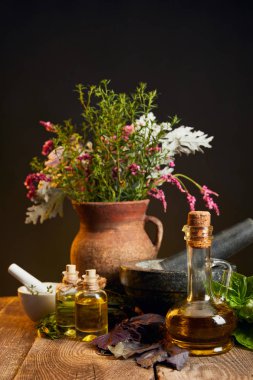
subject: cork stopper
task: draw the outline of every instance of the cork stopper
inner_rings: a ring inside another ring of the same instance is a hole
[[[211,216],[209,212],[207,211],[192,211],[188,213],[188,217],[187,224],[188,226],[199,227],[209,227],[211,223]]]
[[[76,271],[76,265],[72,264],[67,264],[66,267],[66,272],[71,273],[75,273]]]
[[[104,289],[106,285],[107,281],[106,278],[100,276],[96,273],[96,269],[88,269],[87,271],[86,269],[86,274],[82,276],[83,280],[83,288],[87,290],[93,290]]]
[[[82,276],[83,278],[83,284],[84,288],[91,290],[95,290],[99,289],[98,281],[98,277],[99,277],[96,273],[96,269],[88,269],[87,271],[86,269],[86,274]]]
[[[63,278],[63,282],[68,283],[75,283],[78,279],[78,271],[76,271],[76,265],[72,264],[67,264],[66,267],[66,271],[64,271],[62,272],[64,276]]]
[[[213,228],[211,225],[211,217],[209,211],[192,211],[188,213],[187,225],[182,228],[185,233],[185,239],[191,247],[196,248],[207,248],[211,246],[212,238],[212,232]]]
[[[97,281],[96,269],[88,269],[90,270],[86,270],[86,276],[85,274],[87,281],[87,282],[91,282],[92,283]]]

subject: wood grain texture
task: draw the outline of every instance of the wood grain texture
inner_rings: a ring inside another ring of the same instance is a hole
[[[25,315],[20,306],[17,297],[7,297],[3,298],[0,298],[0,380],[6,380],[13,379],[15,375],[30,349],[35,339],[35,334],[34,323],[29,320]]]
[[[191,357],[185,367],[179,372],[160,365],[156,367],[156,377],[153,369],[144,369],[138,366],[133,359],[123,360],[118,360],[112,357],[99,355],[91,344],[68,339],[62,339],[53,341],[41,338],[36,338],[34,323],[27,318],[22,310],[17,297],[0,298],[0,380],[70,380],[74,379],[93,380],[206,380],[253,380],[253,352],[240,348],[234,348],[228,353],[223,355],[203,358]]]
[[[245,349],[234,347],[231,351],[225,354],[221,355],[205,357],[190,357],[189,361],[185,367],[180,371],[174,371],[168,368],[161,366],[157,367],[157,380],[192,380],[190,379],[199,380],[240,380],[253,379],[253,352]]]
[[[82,342],[78,342],[73,340],[63,339],[52,341],[41,338],[37,338],[33,346],[16,376],[14,380],[33,380],[40,379],[69,380],[73,379],[98,380],[119,380],[123,379],[134,380],[154,380],[154,373],[152,369],[149,370],[138,367],[134,360],[117,360],[112,357],[98,355],[97,352],[91,344]]]

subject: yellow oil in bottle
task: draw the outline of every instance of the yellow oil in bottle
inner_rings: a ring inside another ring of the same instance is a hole
[[[61,329],[66,331],[75,327],[75,295],[77,291],[79,279],[78,275],[78,271],[76,271],[76,266],[72,264],[68,264],[66,267],[66,271],[63,272],[64,277],[63,278],[62,283],[58,284],[56,291],[56,318],[57,326]]]
[[[236,322],[234,313],[225,303],[219,304],[209,304],[207,305],[205,301],[195,301],[194,303],[188,304],[183,304],[181,307],[175,308],[166,315],[166,325],[168,333],[168,338],[177,345],[190,351],[194,355],[213,355],[226,352],[232,348],[233,342],[231,338],[231,334],[235,327]]]
[[[82,338],[83,341],[91,341],[96,337],[100,335],[106,334],[108,331],[108,310],[107,297],[106,292],[99,288],[97,282],[94,280],[92,283],[93,276],[95,276],[93,270],[87,270],[84,282],[84,289],[78,292],[75,297],[75,324],[77,335]]]
[[[233,345],[231,335],[236,325],[236,318],[232,309],[222,300],[213,295],[211,284],[212,283],[210,254],[212,238],[212,227],[210,224],[210,213],[203,211],[193,211],[188,214],[188,224],[183,228],[187,245],[188,279],[188,290],[187,299],[180,304],[175,306],[169,310],[166,316],[166,321],[167,339],[178,346],[189,350],[192,355],[214,355],[224,353],[230,350]],[[217,265],[226,266],[228,274],[232,272],[229,263],[215,259]],[[229,274],[226,281],[229,282]]]
[[[62,295],[59,291],[56,294],[56,315],[57,325],[61,328],[73,328],[75,325],[75,319],[74,315],[75,307],[75,294],[66,295],[66,294]]]

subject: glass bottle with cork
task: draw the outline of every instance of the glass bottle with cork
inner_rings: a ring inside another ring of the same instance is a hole
[[[96,337],[100,335],[106,334],[108,331],[108,314],[107,295],[105,291],[100,288],[99,281],[99,277],[96,273],[96,269],[89,269],[91,270],[86,270],[86,274],[82,276],[83,278],[83,289],[76,293],[75,300],[75,324],[77,336],[81,337],[83,341],[92,341]]]
[[[236,325],[236,318],[233,311],[229,307],[223,299],[215,297],[212,293],[211,276],[212,261],[210,259],[210,254],[213,228],[210,224],[210,213],[205,211],[193,211],[188,214],[188,222],[183,228],[185,235],[187,250],[188,274],[188,294],[187,299],[180,304],[169,310],[166,316],[166,327],[169,340],[175,344],[190,351],[191,355],[202,356],[224,353],[231,349],[233,345],[231,335]],[[227,266],[228,272],[226,285],[228,285],[231,269],[230,265],[226,262],[215,259],[215,266]]]
[[[58,327],[64,330],[74,329],[75,325],[75,295],[78,289],[78,286],[80,282],[80,279],[78,275],[79,271],[76,271],[76,265],[68,264],[66,267],[66,271],[62,271],[63,275],[62,283],[58,284],[56,291],[56,320]]]

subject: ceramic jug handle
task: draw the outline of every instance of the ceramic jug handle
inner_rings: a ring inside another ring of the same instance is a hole
[[[157,218],[153,216],[147,215],[145,215],[145,222],[151,222],[156,225],[157,229],[156,238],[154,244],[154,246],[155,248],[157,254],[160,248],[163,236],[163,225],[161,221]]]

